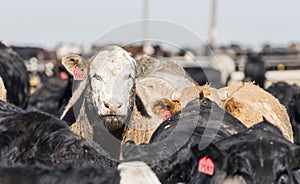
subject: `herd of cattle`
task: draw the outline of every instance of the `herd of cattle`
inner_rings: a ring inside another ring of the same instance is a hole
[[[300,183],[300,87],[282,82],[275,83],[265,90],[249,81],[217,89],[209,85],[198,85],[181,66],[172,61],[164,61],[145,55],[136,60],[127,51],[117,46],[108,46],[103,48],[93,56],[87,60],[78,55],[71,55],[61,58],[64,69],[60,69],[61,74],[48,80],[31,95],[30,92],[29,77],[22,59],[15,51],[0,43],[0,183],[112,183],[130,184],[135,183],[206,183],[217,184],[272,183],[277,184]]]

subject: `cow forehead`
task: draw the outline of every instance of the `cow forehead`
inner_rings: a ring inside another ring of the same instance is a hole
[[[91,75],[95,74],[106,73],[110,73],[115,75],[124,70],[135,72],[135,60],[124,50],[119,47],[112,47],[114,48],[105,49],[100,51],[90,62],[90,73]]]

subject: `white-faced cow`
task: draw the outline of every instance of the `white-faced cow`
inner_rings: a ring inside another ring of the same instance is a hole
[[[76,80],[77,75],[82,78],[78,87],[74,92],[72,97],[62,117],[65,117],[66,113],[71,109],[77,115],[75,123],[71,122],[73,131],[74,131],[82,137],[89,139],[93,139],[93,132],[91,123],[89,119],[89,113],[94,113],[93,115],[100,117],[106,128],[110,131],[114,131],[124,127],[125,120],[130,117],[130,113],[133,107],[133,102],[134,82],[136,67],[136,61],[125,51],[119,47],[109,46],[104,48],[89,60],[85,61],[79,56],[75,55],[67,56],[62,59],[62,63],[73,76]],[[74,72],[79,71],[79,74]]]
[[[173,62],[161,62],[153,58],[144,56],[140,61],[136,62],[126,51],[119,47],[115,46],[109,46],[102,49],[88,61],[84,61],[80,56],[74,55],[68,56],[63,58],[62,62],[69,72],[73,74],[75,79],[79,76],[75,72],[82,74],[85,79],[78,84],[78,88],[74,91],[73,95],[62,117],[67,120],[72,109],[77,116],[76,121],[71,128],[82,137],[92,140],[94,135],[93,126],[97,126],[103,123],[106,128],[113,134],[116,135],[123,131],[124,125],[127,124],[123,138],[124,141],[133,139],[136,142],[148,142],[153,132],[164,119],[164,110],[157,106],[159,100],[164,99],[171,101],[174,92],[190,86],[195,86],[194,81],[187,76],[182,68]],[[96,124],[97,120],[102,123]]]

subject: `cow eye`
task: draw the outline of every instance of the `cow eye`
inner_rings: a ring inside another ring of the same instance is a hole
[[[103,80],[101,76],[96,74],[93,76],[98,80],[102,81]]]

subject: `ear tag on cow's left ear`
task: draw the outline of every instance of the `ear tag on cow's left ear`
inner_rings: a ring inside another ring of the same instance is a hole
[[[73,71],[74,80],[84,80],[85,78],[83,73],[78,66],[79,65],[76,65]]]
[[[212,160],[207,156],[204,157],[199,160],[198,167],[198,172],[199,172],[212,176],[214,173],[214,164]]]
[[[164,109],[163,112],[163,120],[165,120],[169,118],[172,114],[172,112],[170,110],[166,109]]]

